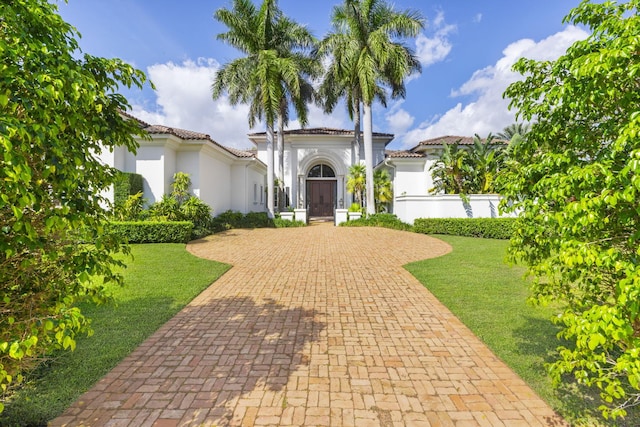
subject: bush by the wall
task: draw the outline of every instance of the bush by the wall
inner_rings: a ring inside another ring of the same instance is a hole
[[[167,221],[114,221],[109,224],[108,232],[117,234],[123,237],[130,243],[185,243],[192,239],[193,223],[186,221],[173,222]]]
[[[341,226],[354,227],[364,226],[381,227],[398,230],[408,231],[412,231],[412,226],[403,222],[393,214],[385,213],[378,213],[380,214],[375,214],[355,220],[351,220],[340,224]]]
[[[271,228],[275,227],[274,220],[268,218],[267,212],[250,212],[246,214],[234,211],[226,211],[215,217],[212,221],[212,229],[214,232],[218,232],[236,228]]]
[[[279,218],[274,218],[273,221],[275,227],[278,228],[283,228],[302,227],[307,226],[305,222],[301,221],[293,220],[295,221],[286,220]]]
[[[129,196],[144,192],[143,191],[143,178],[140,174],[125,172],[119,172],[114,183],[114,205],[119,206],[123,205]]]
[[[419,218],[414,221],[414,231],[419,233],[428,234],[439,234],[499,239],[510,239],[514,232],[517,224],[517,218]]]

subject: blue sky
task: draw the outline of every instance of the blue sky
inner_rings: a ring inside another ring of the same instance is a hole
[[[374,107],[374,131],[395,133],[396,137],[389,147],[393,149],[408,148],[425,139],[446,135],[472,136],[498,132],[514,121],[514,112],[507,109],[508,101],[501,96],[507,85],[519,77],[510,71],[512,63],[522,56],[537,59],[556,59],[576,40],[586,37],[584,30],[562,23],[562,19],[579,0],[480,0],[418,1],[399,0],[392,2],[398,10],[413,9],[421,11],[427,22],[425,30],[414,40],[407,41],[421,60],[423,72],[407,81],[407,99],[390,102],[386,109],[380,106]],[[81,33],[80,45],[84,52],[100,56],[121,58],[147,73],[156,86],[156,90],[132,91],[126,93],[136,116],[148,122],[208,133],[219,143],[240,148],[251,147],[245,135],[251,131],[263,131],[263,124],[249,130],[246,106],[231,106],[224,97],[213,102],[210,95],[210,84],[218,67],[240,54],[215,38],[226,29],[213,18],[214,11],[221,7],[231,7],[231,1],[173,0],[70,0],[58,3],[61,15]],[[309,28],[320,39],[330,30],[330,14],[338,0],[321,1],[279,0],[279,6],[286,15]],[[309,127],[353,128],[344,108],[340,105],[332,115],[324,115],[317,107],[311,107]],[[300,127],[293,120],[288,127]]]

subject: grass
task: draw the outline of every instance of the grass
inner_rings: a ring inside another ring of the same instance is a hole
[[[554,388],[543,365],[553,360],[556,347],[561,344],[556,337],[559,328],[549,320],[558,308],[534,306],[526,302],[530,295],[527,283],[523,278],[524,268],[507,266],[504,262],[508,241],[454,236],[436,236],[452,245],[454,251],[442,257],[408,264],[404,267],[422,283],[508,365],[563,417],[574,425],[604,425],[598,411],[599,397],[591,391],[580,388],[569,378],[558,388]],[[638,410],[630,413],[625,420],[606,421],[606,425],[638,425]]]
[[[87,304],[81,306],[82,311],[92,320],[92,326],[95,332],[92,337],[79,337],[75,352],[62,352],[54,356],[28,377],[24,386],[13,396],[0,416],[0,426],[44,426],[49,421],[59,415],[74,401],[197,295],[228,270],[227,265],[198,258],[186,252],[184,244],[150,244],[146,245],[132,245],[133,260],[124,271],[126,287],[112,289],[117,305],[97,305]]]

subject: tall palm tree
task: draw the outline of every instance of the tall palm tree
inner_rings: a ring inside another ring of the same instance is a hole
[[[390,89],[392,97],[404,97],[406,92],[404,79],[412,73],[421,71],[420,64],[409,47],[404,45],[398,40],[409,37],[415,37],[424,26],[424,20],[418,11],[397,12],[383,0],[344,0],[343,4],[335,7],[332,18],[334,42],[334,46],[340,46],[340,55],[333,58],[339,71],[338,77],[345,77],[350,83],[349,87],[353,90],[352,95],[361,99],[363,107],[363,126],[365,165],[366,173],[367,213],[375,213],[373,174],[373,151],[372,104],[378,95],[380,86],[385,86]],[[334,54],[338,51],[331,49]]]
[[[249,104],[249,126],[253,127],[257,120],[265,119],[267,140],[267,212],[270,218],[274,218],[274,125],[282,109],[282,103],[288,92],[293,100],[300,96],[301,90],[300,76],[304,74],[296,57],[291,51],[299,45],[292,37],[299,33],[295,31],[283,31],[291,28],[290,22],[278,8],[276,0],[264,0],[259,9],[249,0],[234,0],[232,9],[221,8],[215,12],[214,17],[228,27],[228,31],[216,37],[236,48],[246,55],[222,66],[216,74],[212,89],[214,100],[226,92],[232,104],[244,103]]]
[[[308,123],[308,104],[316,98],[316,92],[310,80],[316,79],[321,75],[322,69],[318,60],[309,54],[316,44],[316,40],[307,28],[285,17],[280,18],[276,33],[280,38],[276,45],[279,46],[281,55],[289,58],[295,62],[300,72],[296,77],[298,87],[293,90],[283,80],[285,97],[281,100],[277,123],[277,138],[278,170],[277,177],[280,184],[278,199],[280,203],[279,210],[283,210],[284,192],[284,127],[289,123],[289,105],[293,106],[301,126],[305,127]]]

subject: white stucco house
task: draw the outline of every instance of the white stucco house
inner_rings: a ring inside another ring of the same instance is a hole
[[[133,172],[143,176],[144,198],[151,204],[170,192],[173,175],[177,172],[187,172],[191,177],[193,193],[214,209],[214,215],[229,210],[245,213],[266,210],[267,156],[265,132],[248,134],[248,141],[255,147],[249,150],[240,150],[223,146],[206,134],[158,125],[151,125],[125,114],[129,118],[137,121],[150,135],[150,140],[138,139],[139,147],[135,155],[121,146],[100,156],[104,162],[124,172]],[[363,147],[354,145],[354,131],[326,128],[311,128],[284,131],[284,185],[289,207],[296,208],[304,219],[321,217],[328,218],[344,215],[355,198],[347,192],[346,185],[350,166],[364,159]],[[497,206],[499,199],[498,195],[474,195],[468,204],[457,195],[434,195],[430,193],[433,183],[430,168],[439,157],[444,144],[472,145],[473,138],[448,136],[426,140],[406,151],[392,151],[385,149],[395,136],[385,133],[373,133],[374,164],[389,171],[392,180],[394,199],[391,211],[408,224],[421,217],[498,217]]]
[[[354,197],[346,191],[346,184],[350,166],[364,158],[363,147],[355,147],[353,131],[325,128],[310,128],[284,131],[284,186],[292,206],[307,210],[309,217],[333,217],[335,209],[349,208]],[[373,133],[373,142],[374,164],[381,162],[385,159],[385,148],[393,138],[392,134]],[[266,163],[266,132],[249,134],[249,138],[257,147],[257,158]]]
[[[266,165],[257,158],[254,152],[239,150],[221,145],[205,134],[158,125],[151,125],[129,116],[138,121],[140,126],[148,132],[150,140],[143,139],[136,137],[139,147],[134,155],[124,147],[118,147],[112,152],[103,152],[100,156],[103,162],[124,172],[131,172],[139,174],[143,177],[143,196],[149,204],[158,201],[165,195],[171,192],[171,183],[176,172],[185,172],[189,174],[192,182],[191,190],[193,194],[201,199],[214,209],[214,214],[230,210],[243,212],[264,211],[266,203],[264,193],[266,178]]]

